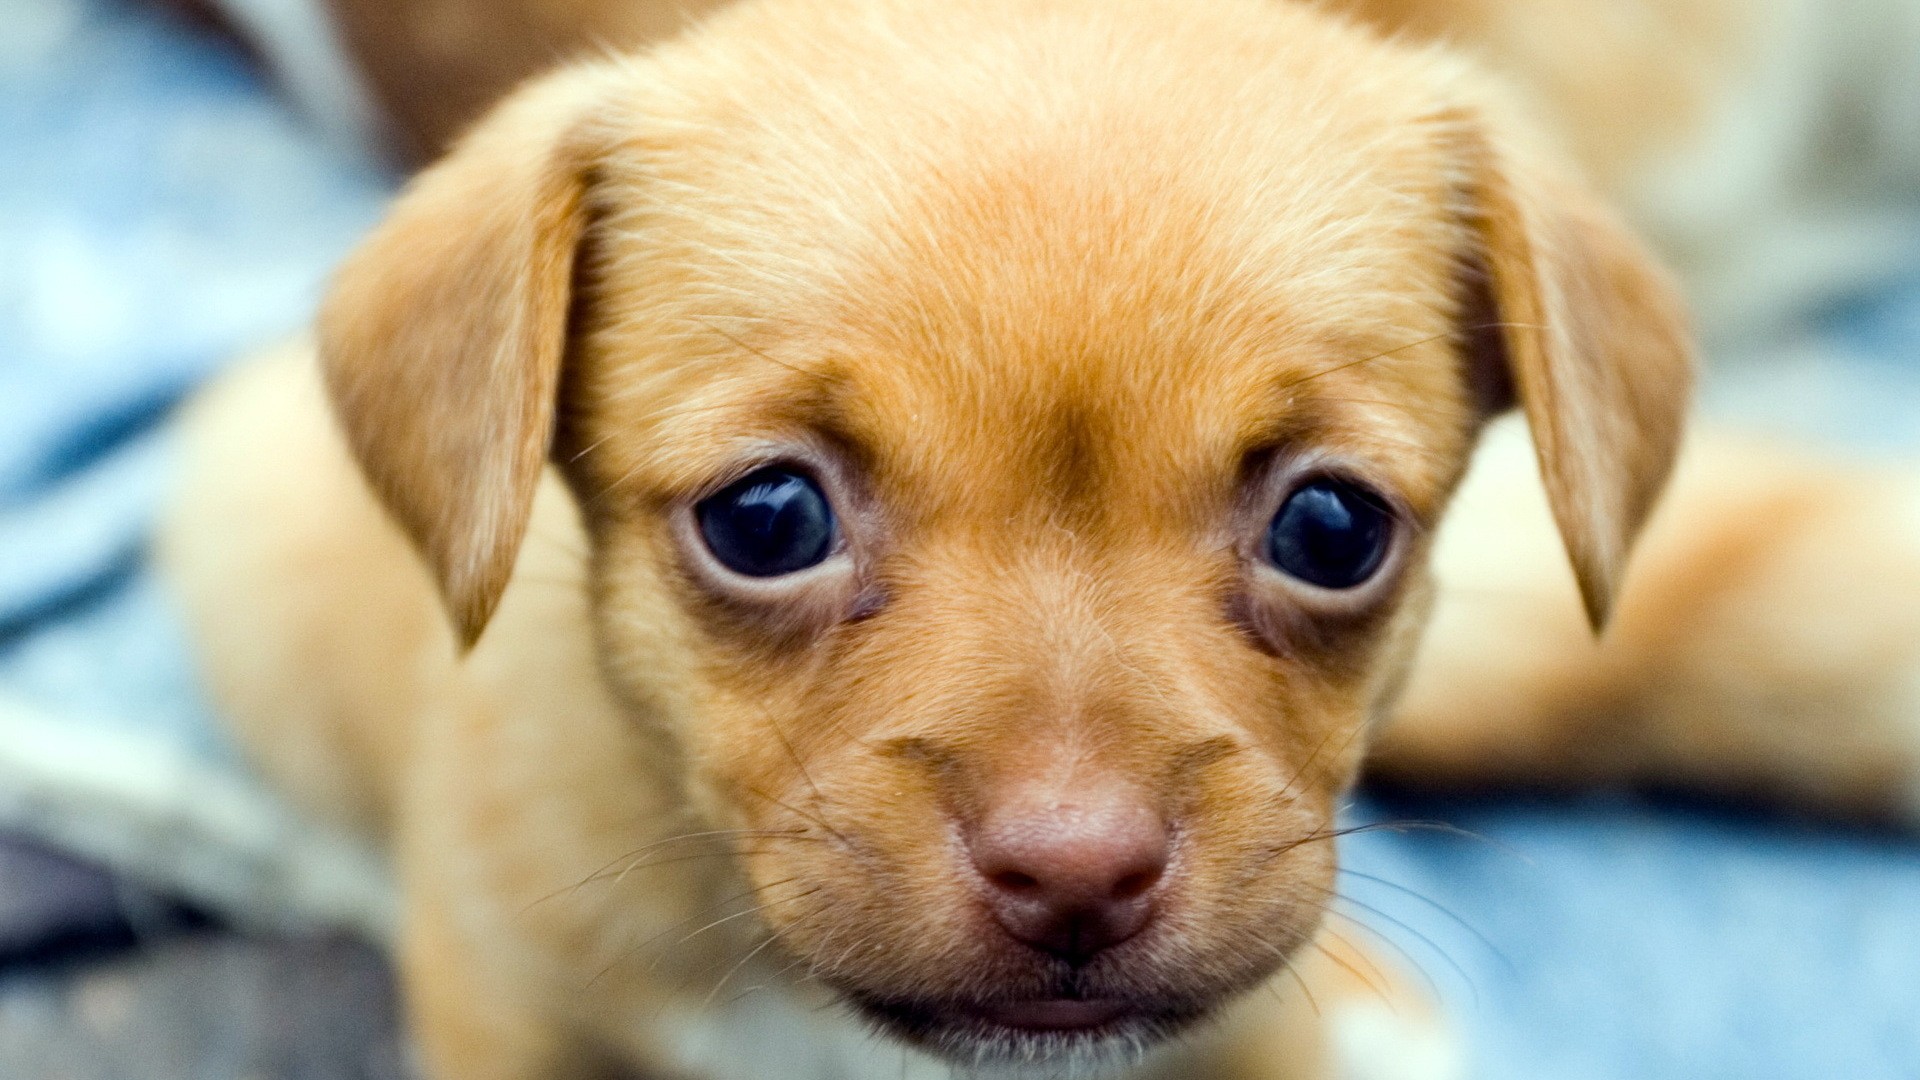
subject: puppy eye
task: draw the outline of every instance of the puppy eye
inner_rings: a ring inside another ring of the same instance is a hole
[[[756,471],[698,504],[696,511],[703,540],[716,558],[729,569],[749,577],[772,577],[795,573],[823,562],[830,553],[835,531],[835,519],[825,494],[813,479],[784,469],[769,468]]]
[[[1336,479],[1317,479],[1293,491],[1271,523],[1267,539],[1268,557],[1280,571],[1313,585],[1330,589],[1352,589],[1372,578],[1384,562],[1392,532],[1392,515],[1373,494],[1354,484]]]

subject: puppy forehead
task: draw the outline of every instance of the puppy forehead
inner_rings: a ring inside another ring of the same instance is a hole
[[[1354,72],[1323,55],[1360,46],[1319,22],[1298,21],[1296,35],[1202,63],[1143,35],[1057,35],[1042,49],[1006,29],[979,41],[956,31],[942,57],[877,49],[856,79],[794,78],[789,70],[663,93],[607,168],[598,336],[615,429],[668,420],[658,447],[723,448],[828,421],[920,480],[952,467],[1032,476],[1035,452],[1066,460],[1133,455],[1155,470],[1217,468],[1270,428],[1307,416],[1373,432],[1421,427],[1406,410],[1380,415],[1387,401],[1459,405],[1459,383],[1443,338],[1453,309],[1461,237],[1449,164],[1433,131],[1432,72]],[[897,91],[884,102],[861,96],[890,79]]]

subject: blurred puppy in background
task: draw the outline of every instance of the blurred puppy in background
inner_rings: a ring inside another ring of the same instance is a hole
[[[1920,4],[1891,0],[1319,0],[1393,38],[1444,43],[1506,79],[1542,131],[1680,272],[1704,331],[1725,355],[1763,343],[1786,323],[1838,292],[1911,262],[1920,223]],[[382,145],[412,162],[428,161],[515,83],[564,59],[659,41],[729,0],[171,0],[218,12],[261,51],[315,118],[363,145]]]
[[[458,134],[522,80],[565,61],[613,49],[635,49],[669,37],[728,0],[162,0],[166,4],[215,21],[245,41],[258,54],[308,115],[347,143],[387,153],[416,166],[441,154]]]
[[[310,348],[248,367],[190,411],[186,479],[160,540],[217,697],[261,765],[310,808],[387,845],[405,901],[398,948],[414,1027],[432,1077],[694,1076],[708,1080],[982,1073],[1247,1078],[1457,1075],[1445,1030],[1387,967],[1324,930],[1338,801],[1388,718],[1374,767],[1418,783],[1577,782],[1648,777],[1781,791],[1846,813],[1913,814],[1920,537],[1917,484],[1796,460],[1759,479],[1745,450],[1696,447],[1623,600],[1625,565],[1680,450],[1692,345],[1675,288],[1525,115],[1458,58],[1430,46],[1396,45],[1304,4],[1156,0],[758,0],[650,51],[567,68],[521,89],[417,180],[339,277]],[[1492,438],[1467,518],[1439,527],[1486,423],[1516,404],[1532,430]],[[1811,597],[1850,620],[1806,651]]]

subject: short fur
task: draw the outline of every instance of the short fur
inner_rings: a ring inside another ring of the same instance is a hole
[[[1165,0],[761,0],[653,53],[567,69],[523,90],[414,184],[342,272],[319,322],[319,372],[303,350],[220,386],[191,415],[188,480],[163,537],[163,556],[192,614],[215,691],[262,764],[314,808],[384,838],[407,901],[400,945],[409,1009],[433,1077],[573,1077],[613,1063],[654,1075],[754,1076],[697,1032],[744,1023],[737,993],[805,1006],[837,1001],[949,1059],[1062,1070],[1219,1016],[1222,1033],[1142,1066],[1250,1078],[1316,1074],[1315,1023],[1295,1006],[1228,1005],[1294,963],[1342,1002],[1343,968],[1312,951],[1333,879],[1333,809],[1408,676],[1432,600],[1430,542],[1488,417],[1516,401],[1533,427],[1546,495],[1592,621],[1603,623],[1678,446],[1691,360],[1684,319],[1665,275],[1466,66],[1436,49],[1388,45],[1312,8],[1242,0],[1196,5]],[[1041,792],[1061,805],[1108,783],[1140,792],[1174,830],[1176,856],[1154,925],[1071,973],[995,929],[956,840],[1002,800]],[[845,551],[788,581],[748,583],[718,573],[690,522],[696,501],[768,461],[799,463],[821,478],[847,531]],[[1401,523],[1386,571],[1344,594],[1300,586],[1258,558],[1259,537],[1289,483],[1328,470],[1365,480]],[[1070,992],[1136,1002],[1140,1015],[1110,1039],[1020,1038],[951,1021],[948,1007]],[[799,1037],[779,1048],[784,1076],[868,1074],[843,1056],[849,1019],[767,1004]]]
[[[1920,172],[1920,139],[1911,118],[1920,107],[1920,6],[1901,0],[1320,0],[1321,4],[1401,40],[1445,43],[1511,82],[1540,128],[1681,272],[1701,323],[1722,360],[1772,347],[1780,332],[1841,293],[1911,265]],[[392,141],[412,163],[429,160],[519,81],[562,60],[651,44],[729,0],[169,0],[218,8],[265,54],[295,97],[323,122],[369,135],[373,101]]]

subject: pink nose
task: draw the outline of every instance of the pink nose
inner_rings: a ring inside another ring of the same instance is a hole
[[[1116,786],[1096,789],[1042,789],[1018,793],[994,807],[967,839],[972,860],[984,883],[985,900],[997,921],[1015,939],[1074,964],[1083,964],[1099,952],[1135,936],[1150,923],[1169,858],[1168,830],[1162,818],[1133,789]]]

